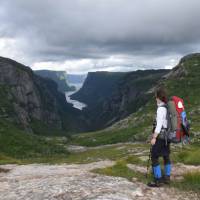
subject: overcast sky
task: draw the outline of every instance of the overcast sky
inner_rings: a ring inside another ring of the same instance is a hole
[[[34,69],[66,70],[70,73],[82,73],[90,71],[102,70],[117,71],[129,71],[138,69],[161,68],[170,68],[176,65],[179,59],[186,54],[200,51],[200,0],[169,0],[165,1],[159,0],[0,0],[0,55],[11,58],[30,66]]]

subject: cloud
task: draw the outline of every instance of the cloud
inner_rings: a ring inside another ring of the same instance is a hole
[[[43,69],[56,70],[64,70],[68,72],[69,73],[81,74],[85,73],[89,71],[133,71],[139,69],[159,69],[161,68],[170,69],[176,65],[178,61],[178,59],[174,59],[173,56],[152,57],[136,56],[109,56],[111,57],[100,59],[85,59],[73,60],[69,60],[62,62],[42,62],[34,63],[33,67],[31,67],[35,70]]]
[[[200,39],[200,27],[198,23],[200,16],[199,8],[200,6],[200,0],[194,0],[187,1],[179,0],[170,0],[166,1],[154,0],[69,0],[61,0],[57,1],[49,0],[14,0],[1,0],[0,15],[0,43],[4,43],[4,45],[0,44],[0,50],[4,56],[10,57],[36,68],[67,69],[75,72],[80,71],[91,71],[104,69],[125,71],[140,68],[156,68],[159,66],[163,68],[170,68],[182,55],[193,52],[199,51]]]

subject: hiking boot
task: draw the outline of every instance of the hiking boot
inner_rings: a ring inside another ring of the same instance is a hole
[[[162,183],[166,184],[170,184],[170,176],[166,176],[166,175],[161,178]]]
[[[148,183],[147,186],[152,187],[161,187],[163,182],[162,183],[162,179],[154,179],[154,181]]]

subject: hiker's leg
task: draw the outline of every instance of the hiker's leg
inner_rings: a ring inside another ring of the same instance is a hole
[[[157,156],[152,155],[152,159],[151,157],[152,161],[152,165],[153,173],[155,179],[160,179],[162,177],[160,164],[159,163],[159,157]]]
[[[170,183],[171,167],[171,163],[169,155],[165,155],[167,156],[163,156],[164,162],[164,171],[165,175],[163,177],[163,183],[168,184]]]
[[[170,176],[171,174],[171,163],[169,155],[165,155],[167,156],[163,156],[164,162],[164,168],[165,174],[166,176]]]
[[[153,181],[148,183],[147,185],[150,187],[160,187],[162,182],[161,177],[162,177],[161,172],[161,168],[159,162],[159,157],[154,155],[153,153],[151,158],[152,162],[152,168],[154,179]]]
[[[148,186],[153,187],[160,187],[162,183],[162,178],[161,169],[159,161],[160,152],[162,145],[161,141],[158,139],[157,141],[156,139],[156,143],[152,146],[151,154],[152,168],[154,179],[152,182],[148,183]]]

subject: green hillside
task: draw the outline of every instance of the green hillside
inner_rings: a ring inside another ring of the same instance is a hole
[[[60,146],[58,141],[54,138],[49,139],[45,137],[32,134],[27,134],[27,132],[22,130],[21,130],[11,123],[8,122],[1,119],[0,122],[0,164],[9,163],[23,163],[28,162],[26,163],[33,162],[52,162],[52,160],[60,159],[69,155],[69,153],[64,147]]]

